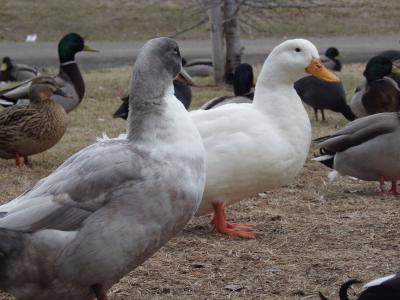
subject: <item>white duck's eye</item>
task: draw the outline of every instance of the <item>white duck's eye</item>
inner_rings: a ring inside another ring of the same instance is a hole
[[[173,51],[174,54],[176,55],[180,55],[179,49],[177,48],[176,47]]]
[[[301,52],[301,49],[297,47],[298,48],[295,48],[296,53],[297,52]]]

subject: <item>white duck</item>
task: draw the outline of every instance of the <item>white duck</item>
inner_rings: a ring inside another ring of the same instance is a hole
[[[107,299],[106,290],[121,278],[148,258],[172,237],[179,232],[194,214],[201,200],[205,182],[205,155],[200,136],[184,107],[173,94],[173,80],[182,68],[178,44],[170,38],[157,38],[146,43],[140,52],[133,69],[130,98],[131,112],[128,121],[128,138],[123,140],[115,139],[98,142],[76,153],[45,179],[41,180],[29,191],[10,202],[0,207],[0,288],[22,299],[51,300],[88,300],[96,297],[100,300]]]
[[[212,221],[216,231],[225,234],[245,238],[255,237],[250,225],[234,224],[227,223],[224,211],[224,205],[230,205],[254,194],[260,192],[281,186],[290,182],[301,169],[306,159],[311,139],[311,127],[308,115],[304,108],[301,100],[293,87],[293,83],[307,73],[314,75],[323,80],[332,81],[338,81],[337,77],[323,66],[320,61],[317,49],[311,42],[301,39],[287,40],[273,49],[264,64],[256,85],[253,103],[231,104],[224,105],[211,110],[199,110],[191,112],[191,116],[199,130],[206,150],[207,164],[207,173],[206,186],[202,202],[196,215],[203,215],[214,211],[214,217]]]

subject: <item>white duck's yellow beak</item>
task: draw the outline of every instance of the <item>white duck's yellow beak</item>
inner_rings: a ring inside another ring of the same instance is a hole
[[[308,67],[305,68],[305,71],[310,74],[324,81],[333,82],[338,82],[340,81],[338,77],[324,66],[319,59],[313,58],[310,63]]]

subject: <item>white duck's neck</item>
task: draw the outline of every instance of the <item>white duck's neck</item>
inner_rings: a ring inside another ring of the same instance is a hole
[[[257,109],[268,114],[272,118],[279,118],[279,123],[280,122],[286,122],[280,118],[287,118],[293,116],[300,116],[309,123],[308,115],[304,108],[302,101],[295,90],[293,85],[295,80],[301,77],[302,74],[295,74],[284,69],[280,69],[278,65],[272,63],[267,59],[258,78],[257,83],[255,88],[253,104]]]
[[[295,144],[301,148],[308,149],[311,139],[311,124],[307,113],[301,100],[293,86],[296,79],[301,77],[302,74],[285,74],[287,71],[279,69],[272,64],[267,64],[267,60],[258,78],[255,90],[253,104],[254,108],[265,114],[270,121],[271,126],[275,126],[275,130],[279,131],[280,136],[284,137],[288,141]]]

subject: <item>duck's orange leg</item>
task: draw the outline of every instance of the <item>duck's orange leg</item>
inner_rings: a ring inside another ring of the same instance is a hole
[[[97,285],[93,285],[92,287],[95,293],[97,300],[108,300],[106,290],[104,288],[101,284],[95,284]]]
[[[22,167],[23,163],[22,165],[20,154],[17,152],[15,152],[15,158],[16,166],[18,167]]]
[[[381,192],[384,193],[385,191],[384,186],[385,182],[385,178],[384,176],[380,176],[379,175],[378,180],[380,187]]]
[[[226,222],[226,218],[224,209],[223,204],[217,203],[213,203],[214,216],[211,222],[214,226],[215,231],[224,234],[231,236],[243,238],[250,239],[255,237],[254,233],[252,230],[252,225],[246,224],[231,224]]]
[[[400,194],[397,190],[397,181],[392,181],[391,189],[383,193],[386,195],[389,195],[400,196]]]

